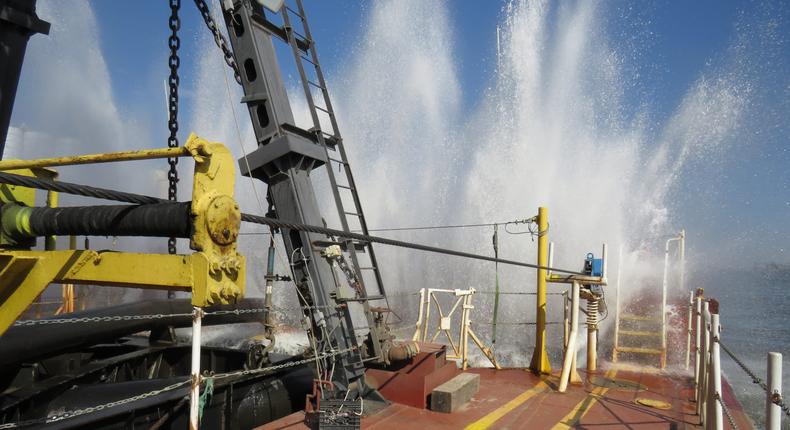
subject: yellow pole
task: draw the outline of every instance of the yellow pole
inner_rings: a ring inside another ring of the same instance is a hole
[[[546,348],[546,278],[547,274],[545,269],[537,269],[536,319],[535,347],[531,361],[530,369],[537,374],[551,374],[551,367]],[[537,217],[538,231],[538,247],[537,264],[542,267],[546,267],[548,263],[548,219],[547,208],[540,206]]]
[[[15,169],[77,165],[124,161],[156,159],[174,157],[189,156],[191,151],[186,147],[151,149],[109,153],[56,157],[52,158],[28,160],[4,160],[0,161],[0,171]]]

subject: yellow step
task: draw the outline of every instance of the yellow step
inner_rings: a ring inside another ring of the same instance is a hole
[[[648,348],[632,347],[619,346],[615,348],[618,352],[625,353],[635,353],[650,354],[654,354],[659,355],[665,352],[661,349]]]
[[[619,330],[618,333],[619,335],[636,336],[652,336],[659,337],[661,336],[661,332],[640,331],[624,330]]]
[[[622,320],[644,321],[647,321],[662,322],[661,318],[647,316],[635,315],[621,315],[620,318]]]

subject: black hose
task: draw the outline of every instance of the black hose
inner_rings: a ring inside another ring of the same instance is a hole
[[[30,219],[30,228],[38,236],[63,236],[72,235],[169,237],[190,238],[191,234],[190,203],[175,202],[137,205],[91,206],[51,208],[47,207],[33,207]]]

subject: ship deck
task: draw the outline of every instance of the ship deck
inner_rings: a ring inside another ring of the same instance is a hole
[[[523,369],[470,369],[466,371],[480,374],[480,390],[469,403],[452,413],[441,413],[393,403],[373,413],[367,414],[362,419],[362,429],[422,429],[571,429],[698,429],[699,420],[695,413],[695,408],[692,378],[681,372],[659,371],[653,368],[622,364],[611,365],[603,364],[603,369],[591,374],[579,369],[583,384],[571,384],[565,394],[557,392],[558,374],[540,378]],[[729,384],[723,381],[723,400],[732,414],[739,429],[755,429],[736,399]],[[305,413],[299,412],[263,426],[259,430],[293,430],[310,428],[304,423]],[[658,409],[637,403],[638,398],[664,401],[670,409]]]

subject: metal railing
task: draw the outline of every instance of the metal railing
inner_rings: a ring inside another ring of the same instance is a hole
[[[720,351],[723,350],[766,394],[766,414],[764,428],[768,430],[780,430],[782,414],[790,417],[790,408],[784,403],[781,392],[782,354],[777,352],[768,352],[767,383],[760,378],[722,342],[720,336],[721,330],[719,313],[711,313],[709,301],[701,297],[695,297],[693,312],[688,313],[695,316],[695,337],[696,357],[694,370],[695,384],[696,413],[700,418],[700,423],[706,430],[721,430],[725,427],[722,419],[726,416],[730,428],[738,429],[736,422],[723,399],[722,392],[721,365]],[[690,345],[691,330],[689,331],[687,344]]]

